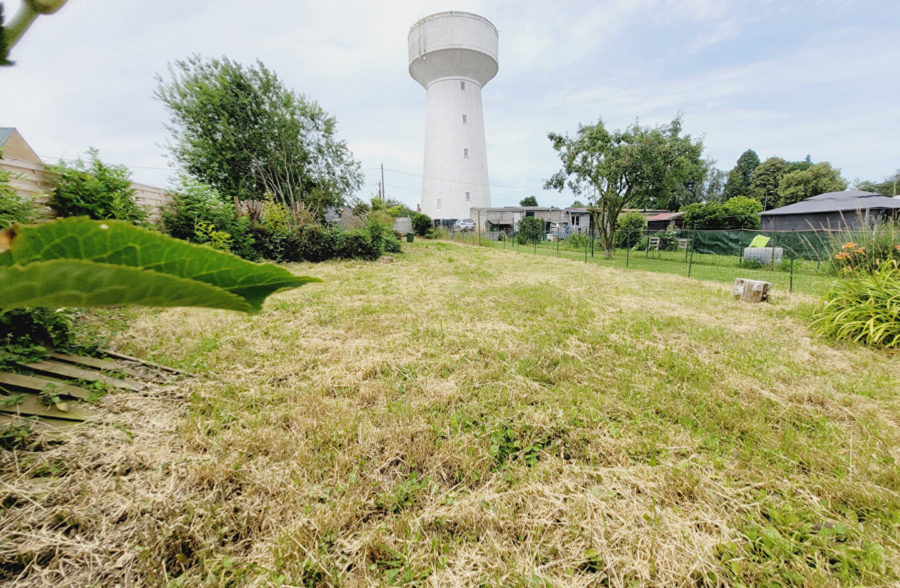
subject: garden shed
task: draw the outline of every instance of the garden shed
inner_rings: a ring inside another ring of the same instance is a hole
[[[891,198],[875,193],[856,190],[824,193],[804,200],[800,202],[761,213],[761,227],[763,231],[842,230],[856,230],[870,224],[900,217],[900,198]]]

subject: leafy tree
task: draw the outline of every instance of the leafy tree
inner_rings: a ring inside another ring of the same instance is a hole
[[[146,220],[147,212],[135,203],[130,174],[126,167],[105,164],[99,158],[98,151],[91,148],[89,165],[79,159],[70,166],[62,162],[50,168],[55,174],[54,185],[49,203],[62,217],[75,216],[87,216],[93,219],[102,220],[115,219],[141,223]]]
[[[861,181],[857,180],[855,183],[855,189],[865,191],[876,193],[886,196],[893,196],[897,194],[898,187],[900,187],[900,169],[897,172],[880,182],[870,181]]]
[[[525,207],[535,207],[539,206],[536,196],[532,195],[522,199],[520,202],[520,206]]]
[[[363,183],[360,167],[343,141],[336,139],[336,121],[315,102],[286,88],[276,75],[260,62],[248,67],[225,58],[206,61],[195,55],[169,65],[169,81],[157,75],[156,97],[168,108],[173,143],[170,147],[173,157],[191,175],[216,189],[223,197],[260,200],[267,191],[282,203],[290,204],[299,201],[322,218],[328,206],[340,206]]]
[[[681,135],[682,126],[680,118],[676,117],[669,125],[657,127],[642,127],[635,123],[624,130],[608,131],[601,120],[591,125],[581,125],[575,137],[553,133],[548,135],[562,162],[562,169],[546,181],[546,187],[561,190],[568,186],[577,196],[587,196],[591,213],[607,258],[612,256],[618,219],[622,209],[637,202],[653,202],[674,190],[682,189],[687,181],[699,181],[703,173],[703,164],[700,158],[703,143],[692,141],[690,135]]]
[[[518,241],[522,244],[539,242],[543,240],[545,235],[545,220],[541,218],[532,216],[523,218],[518,222],[517,237]]]
[[[728,199],[737,196],[746,196],[750,194],[750,190],[753,172],[760,165],[760,159],[754,150],[748,149],[739,157],[734,168],[729,173],[723,192],[723,198]]]
[[[784,176],[792,171],[792,167],[790,163],[779,157],[771,157],[758,165],[752,176],[748,195],[763,203],[763,209],[767,210],[775,205],[779,199],[779,186]]]
[[[647,225],[646,218],[642,214],[632,211],[621,216],[618,220],[618,226],[615,237],[615,243],[616,247],[630,247],[639,241]]]
[[[779,186],[779,199],[778,206],[786,206],[820,194],[845,190],[849,183],[840,176],[840,170],[833,168],[828,162],[816,163],[803,170],[793,171],[783,176]]]
[[[762,210],[762,204],[752,198],[740,196],[729,199],[723,203],[713,202],[690,204],[683,209],[685,227],[689,229],[754,229],[759,228],[760,224],[759,214]]]
[[[570,207],[575,208],[584,208],[586,205],[579,200],[575,200]]]

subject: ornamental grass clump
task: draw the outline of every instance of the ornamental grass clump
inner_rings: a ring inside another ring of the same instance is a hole
[[[825,296],[823,303],[815,312],[811,329],[819,334],[839,340],[850,340],[868,345],[900,350],[900,264],[895,260],[888,260],[871,273],[861,271],[853,272],[851,276],[837,282],[833,289]],[[837,255],[846,254],[851,260],[859,246]]]

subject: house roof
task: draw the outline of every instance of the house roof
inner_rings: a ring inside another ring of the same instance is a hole
[[[658,214],[651,216],[647,217],[647,222],[656,221],[667,221],[679,219],[684,216],[684,212],[665,212],[667,213]]]
[[[839,192],[831,192],[814,196],[797,203],[763,212],[760,216],[769,216],[824,213],[833,212],[880,209],[895,209],[900,210],[900,200],[886,197],[876,193],[854,190]]]
[[[0,127],[0,148],[4,145],[15,130],[15,128],[9,127]]]

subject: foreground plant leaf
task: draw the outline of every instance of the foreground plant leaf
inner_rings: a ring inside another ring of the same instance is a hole
[[[257,312],[265,298],[276,291],[320,280],[310,277],[293,275],[283,268],[269,264],[256,264],[216,250],[178,240],[119,221],[97,221],[84,218],[67,218],[37,226],[17,226],[4,232],[0,238],[0,309],[35,305],[50,306],[99,306],[125,304],[153,306],[201,306]]]

